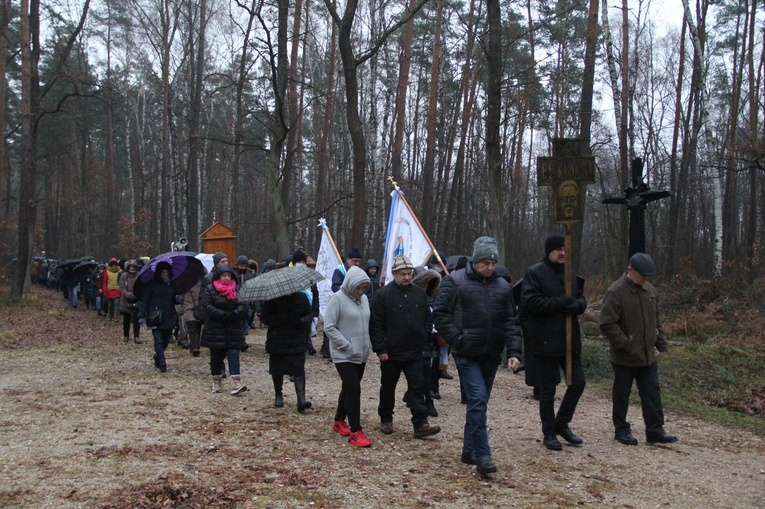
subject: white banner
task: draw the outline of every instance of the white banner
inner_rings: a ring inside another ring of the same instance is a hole
[[[394,258],[399,255],[407,255],[415,266],[425,266],[430,258],[432,251],[425,235],[421,230],[417,222],[404,201],[395,189],[391,193],[392,202],[386,238],[385,253],[383,272],[386,284],[392,282],[392,267]]]
[[[333,294],[331,287],[332,285],[331,279],[335,270],[342,262],[338,258],[325,229],[324,229],[316,261],[317,263],[315,270],[323,275],[325,279],[316,284],[319,291],[320,309],[320,313],[323,318],[326,307]]]

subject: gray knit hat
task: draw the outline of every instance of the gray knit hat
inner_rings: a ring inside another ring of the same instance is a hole
[[[496,240],[494,238],[486,236],[481,236],[474,242],[473,251],[472,262],[476,263],[487,260],[498,261],[498,252]]]
[[[217,265],[220,261],[220,260],[224,258],[228,258],[228,256],[224,253],[221,251],[219,251],[213,254],[213,266]]]

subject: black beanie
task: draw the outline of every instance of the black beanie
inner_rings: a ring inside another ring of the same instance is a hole
[[[347,257],[349,259],[362,259],[362,254],[359,248],[358,247],[354,247],[348,252]]]
[[[546,239],[545,244],[545,256],[549,255],[549,253],[557,249],[565,247],[564,237],[558,234],[554,234],[556,235],[551,235]]]
[[[292,256],[292,263],[294,264],[301,263],[305,264],[307,260],[307,257],[304,251],[300,250],[296,250]]]

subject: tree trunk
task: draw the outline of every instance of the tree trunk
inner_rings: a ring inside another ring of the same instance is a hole
[[[669,215],[669,227],[668,264],[667,273],[673,276],[678,262],[677,249],[680,240],[677,235],[679,228],[681,212],[681,207],[685,194],[685,189],[679,186],[678,155],[678,145],[680,126],[680,122],[682,115],[682,94],[685,70],[685,46],[686,26],[684,21],[681,30],[677,78],[675,90],[675,105],[671,151],[670,156],[670,184],[674,195],[670,198]]]
[[[505,246],[504,236],[505,212],[502,160],[500,137],[500,131],[502,100],[501,94],[502,64],[502,27],[500,0],[487,0],[488,42],[486,51],[487,73],[486,93],[487,97],[486,132],[486,152],[489,180],[491,184],[489,195],[489,208],[492,212],[488,224],[491,236],[496,239],[498,246]],[[502,257],[510,255],[507,253],[500,253]]]
[[[188,249],[192,251],[201,250],[199,236],[201,232],[200,223],[200,188],[199,179],[200,175],[201,115],[203,106],[202,95],[205,61],[207,13],[207,0],[200,0],[199,26],[198,33],[196,58],[193,76],[194,80],[190,107],[189,130],[188,177],[188,202],[186,207],[188,220],[188,231],[182,232],[188,240],[189,244]]]
[[[9,6],[10,0],[0,0],[0,126],[2,126],[2,137],[0,137],[0,214],[5,208],[3,201],[3,182],[5,173],[10,171],[5,165],[6,161],[5,127],[6,123],[6,95],[7,90],[6,67],[8,40],[9,14]]]
[[[405,29],[402,43],[400,68],[399,72],[395,105],[395,114],[394,133],[391,160],[391,175],[395,181],[401,181],[402,155],[402,150],[405,122],[406,124],[406,102],[410,73],[412,50],[412,44],[414,27],[411,22]],[[415,5],[417,0],[410,0],[409,7],[410,11]]]

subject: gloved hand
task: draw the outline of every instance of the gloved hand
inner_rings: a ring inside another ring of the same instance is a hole
[[[140,318],[138,321],[139,325],[145,325],[146,322],[144,318]]]
[[[175,303],[178,304],[182,304],[183,302],[183,295],[176,295],[175,298]]]

